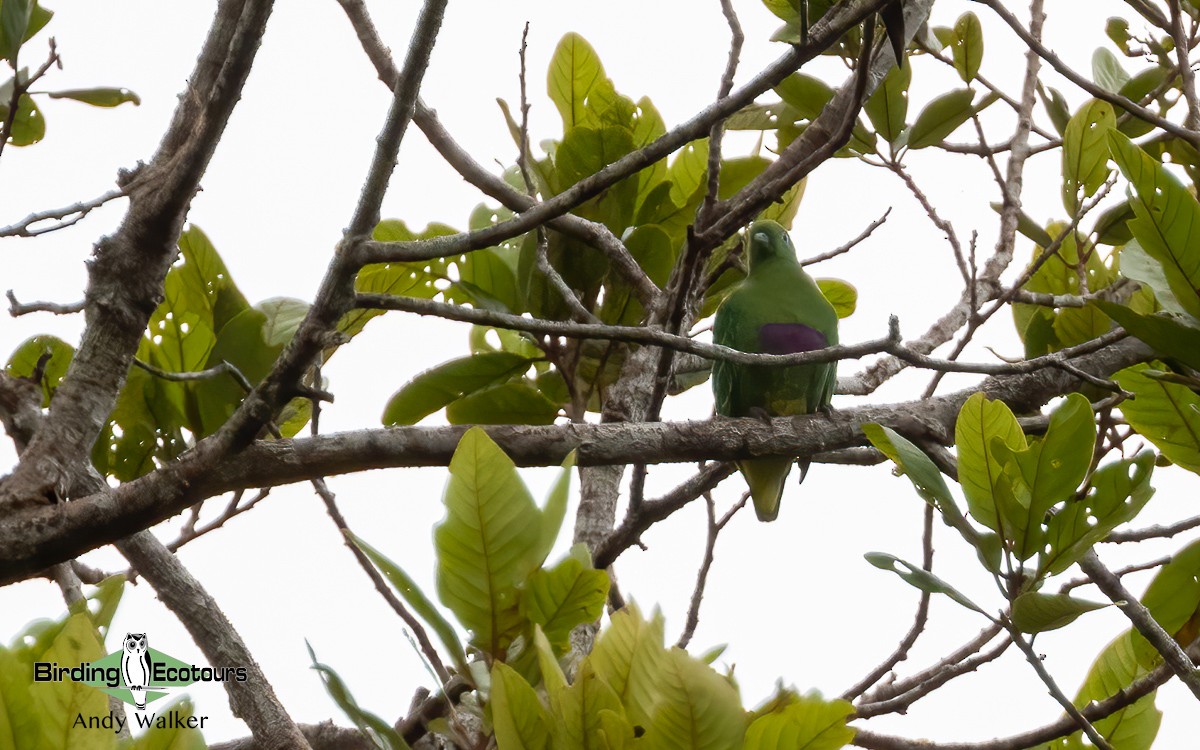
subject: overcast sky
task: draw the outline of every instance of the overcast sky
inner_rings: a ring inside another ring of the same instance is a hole
[[[835,696],[885,657],[911,623],[917,592],[861,559],[875,549],[919,561],[921,503],[906,479],[895,479],[886,467],[859,469],[816,465],[802,488],[789,485],[778,522],[764,526],[746,511],[721,535],[693,651],[728,642],[721,664],[735,664],[744,702],[751,707],[768,696],[776,679]],[[212,240],[251,303],[278,296],[311,298],[353,206],[391,94],[377,80],[337,2],[279,2],[252,75],[189,216]],[[358,569],[309,487],[278,488],[256,510],[184,548],[182,559],[223,606],[297,721],[343,720],[309,667],[303,639],[344,677],[363,705],[390,719],[404,713],[415,687],[432,683],[393,615]],[[561,124],[543,84],[549,57],[562,34],[578,30],[595,46],[619,92],[652,98],[670,127],[712,101],[729,37],[716,0],[611,0],[604,2],[452,2],[422,93],[458,141],[483,164],[512,164],[516,152],[494,98],[518,99],[518,51],[523,23],[530,20],[531,139],[561,137]],[[150,157],[183,87],[210,21],[213,3],[112,0],[104,3],[58,3],[52,24],[22,51],[30,65],[44,53],[48,33],[56,37],[65,67],[45,80],[47,90],[112,84],[136,90],[143,104],[98,111],[73,102],[39,100],[48,123],[46,141],[28,149],[6,148],[0,167],[0,224],[110,190],[116,171]],[[916,336],[958,299],[961,289],[949,247],[893,176],[847,160],[824,165],[812,177],[792,235],[803,256],[835,248],[893,206],[890,221],[856,251],[814,268],[815,275],[846,278],[860,290],[859,311],[841,325],[844,344],[879,337],[894,312],[907,336]],[[467,352],[467,326],[392,314],[376,320],[323,371],[337,400],[322,413],[325,432],[376,426],[388,395],[419,371]],[[944,740],[972,740],[1013,733],[1055,719],[1061,710],[1015,651],[916,705],[907,716],[872,720],[872,729]],[[330,480],[353,529],[406,568],[433,595],[430,528],[443,514],[439,500],[446,471],[393,470]],[[704,510],[698,502],[644,536],[648,551],[629,550],[616,565],[623,591],[645,607],[662,606],[671,642],[681,629],[704,542]],[[125,207],[119,203],[97,211],[75,227],[37,240],[0,240],[0,286],[24,300],[76,301],[85,285],[84,263],[97,239],[115,228]],[[438,158],[415,127],[409,130],[383,213],[418,228],[434,220],[462,228],[481,196]],[[908,159],[921,186],[963,237],[978,229],[981,256],[995,245],[997,190],[983,161],[929,151]],[[1095,654],[1128,624],[1112,607],[1036,642],[1067,694],[1074,694]],[[129,589],[106,648],[116,650],[124,632],[147,632],[151,646],[189,662],[203,660],[183,628],[141,583]],[[1068,62],[1086,73],[1107,16],[1123,9],[1117,2],[1051,3],[1047,37]],[[1025,62],[1017,42],[975,3],[942,0],[935,19],[947,25],[968,8],[980,14],[988,32],[983,74],[1015,95]],[[920,668],[968,639],[987,623],[952,603],[935,598],[929,628],[906,664]],[[7,640],[29,621],[65,609],[55,586],[37,580],[0,589],[0,639]],[[994,588],[961,540],[938,524],[936,570],[966,593],[999,608]],[[738,81],[747,79],[784,50],[767,39],[778,23],[756,0],[736,2],[747,36]],[[1200,712],[1176,681],[1159,692],[1165,718],[1157,747],[1182,747],[1200,731]],[[1056,156],[1033,158],[1025,182],[1026,210],[1039,221],[1062,216]],[[80,316],[0,318],[0,357],[35,333],[51,332],[75,343],[82,325]],[[1159,492],[1138,523],[1178,518],[1195,495],[1196,478],[1159,473]],[[218,687],[191,690],[213,741],[246,734]],[[418,3],[375,3],[371,7],[382,34],[397,52],[404,49]],[[952,70],[923,58],[916,61],[910,115],[933,94],[961,85]],[[1021,352],[1007,316],[999,316],[968,358],[989,360],[985,343],[1010,356]],[[707,386],[668,403],[665,419],[705,419],[713,408]],[[869,400],[880,403],[917,397],[929,374],[900,375]],[[683,467],[652,472],[647,495],[656,496],[690,473]],[[1014,118],[996,105],[988,121],[992,142],[1010,137]],[[105,548],[84,558],[107,571],[125,568],[117,553]],[[523,473],[540,499],[555,473],[532,469]],[[735,476],[716,493],[722,509],[736,500],[744,488]],[[1139,562],[1182,547],[1178,541],[1137,550]],[[0,441],[0,474],[16,462],[10,441]],[[840,80],[840,64],[820,59],[809,68]],[[945,378],[940,393],[975,382],[961,375]],[[1104,547],[1102,557],[1117,566],[1130,551]],[[749,151],[753,139],[732,138],[726,154]],[[1060,86],[1075,106],[1084,98],[1067,84]],[[841,374],[855,373],[864,363],[842,362]],[[1150,579],[1144,575],[1127,579],[1136,591]],[[1030,242],[1019,240],[1020,257],[1027,260]]]

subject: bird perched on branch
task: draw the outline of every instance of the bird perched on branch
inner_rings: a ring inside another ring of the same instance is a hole
[[[716,313],[713,342],[747,353],[788,354],[815,350],[838,344],[838,316],[813,279],[802,269],[790,238],[782,225],[772,221],[757,221],[749,228],[748,277],[729,294]],[[757,366],[718,361],[713,366],[712,381],[718,415],[733,417],[772,417],[808,414],[828,409],[836,382],[836,362],[788,366]],[[737,464],[747,482],[758,518],[770,522],[777,517],[784,484],[795,459],[784,457],[744,459]],[[801,460],[802,481],[809,462]]]

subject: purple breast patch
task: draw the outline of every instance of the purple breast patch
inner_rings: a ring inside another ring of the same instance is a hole
[[[778,354],[787,354],[817,350],[825,347],[827,342],[825,335],[810,326],[796,323],[772,323],[761,326],[759,336],[763,353]]]

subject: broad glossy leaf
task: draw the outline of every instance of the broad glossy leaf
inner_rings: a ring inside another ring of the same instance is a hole
[[[1179,302],[1172,290],[1163,266],[1146,252],[1136,239],[1129,239],[1121,249],[1119,256],[1119,263],[1121,275],[1139,282],[1144,287],[1151,291],[1156,302],[1165,312],[1186,315],[1190,315]]]
[[[896,144],[905,128],[908,105],[908,90],[911,82],[912,65],[892,68],[864,105],[864,109],[876,132],[891,144]]]
[[[50,748],[94,748],[97,731],[75,722],[76,715],[108,715],[107,695],[83,683],[70,680],[30,685],[31,665],[14,675],[18,690],[27,691],[30,715],[10,714],[16,725],[36,723],[41,735],[41,742],[29,747]],[[57,663],[64,666],[73,666],[97,660],[104,656],[103,645],[90,614],[77,613],[67,617],[60,627],[55,628],[51,639],[40,653],[31,654],[36,661]],[[0,702],[8,704],[11,693],[0,680]],[[0,705],[1,712],[7,705]]]
[[[473,634],[473,642],[491,654],[502,654],[521,627],[516,588],[536,567],[535,552],[541,532],[540,514],[510,459],[479,427],[466,431],[450,463],[450,478],[445,495],[447,517],[435,528],[434,537],[437,554],[437,586],[440,599]]]
[[[94,106],[109,108],[118,106],[124,103],[131,102],[136,106],[141,104],[140,96],[126,88],[111,88],[74,89],[49,92],[48,97],[56,99],[70,99]]]
[[[864,554],[865,559],[875,567],[892,572],[914,587],[930,593],[944,594],[964,607],[986,615],[985,611],[956,589],[937,576],[890,554],[878,552]]]
[[[409,425],[414,424],[466,395],[522,374],[531,367],[532,361],[524,356],[498,351],[455,359],[432,368],[418,375],[394,394],[386,405],[382,420],[384,425]]]
[[[974,79],[978,72],[982,59],[984,47],[984,39],[982,25],[978,17],[972,12],[968,11],[959,17],[954,26],[954,37],[951,43],[951,49],[954,65],[963,81],[968,83]]]
[[[1196,637],[1200,619],[1200,541],[1193,541],[1171,557],[1170,561],[1159,570],[1141,598],[1142,603],[1165,631],[1180,642],[1186,644]],[[1134,650],[1141,665],[1147,669],[1157,666],[1162,660],[1160,655],[1139,632],[1133,632],[1132,639]]]
[[[1129,332],[1153,348],[1162,358],[1174,359],[1195,369],[1200,369],[1200,323],[1178,316],[1170,316],[1163,314],[1146,315],[1137,313],[1125,306],[1103,300],[1096,300],[1095,304],[1115,321]]]
[[[604,69],[595,51],[583,37],[573,32],[565,35],[560,41],[551,59],[548,78],[548,92],[559,111],[564,123],[564,134],[587,120],[585,105],[588,96],[597,85],[606,79]]]
[[[846,318],[852,315],[856,309],[857,297],[857,290],[853,285],[839,279],[828,278],[816,279],[817,284],[823,295],[834,308],[838,318]]]
[[[1023,210],[1017,209],[1017,230],[1026,237],[1032,240],[1040,247],[1048,247],[1054,240],[1047,231]],[[990,202],[989,206],[996,214],[1003,214],[1004,206],[1003,202]]]
[[[804,119],[813,120],[818,116],[833,96],[834,90],[822,80],[803,73],[793,73],[775,87],[775,92],[793,109]]]
[[[1170,288],[1183,308],[1195,317],[1200,317],[1200,247],[1200,204],[1187,188],[1160,163],[1120,133],[1110,131],[1108,137],[1113,158],[1131,184],[1134,194],[1131,204],[1137,217],[1129,222],[1130,230],[1148,254],[1162,265]]]
[[[621,700],[631,723],[645,726],[649,723],[651,713],[661,697],[661,683],[667,652],[663,646],[663,621],[661,613],[657,612],[647,623],[635,605],[630,605],[614,613],[608,627],[602,631],[589,658],[598,676],[612,688]]]
[[[567,688],[551,695],[551,705],[556,716],[561,722],[563,750],[604,750],[610,744],[600,735],[606,731],[601,713],[607,712],[623,718],[624,712],[619,698],[610,686],[597,676],[590,662],[585,660],[581,665],[572,684]]]
[[[11,127],[9,143],[14,146],[23,147],[39,142],[45,137],[46,127],[44,117],[32,97],[23,94],[18,101],[18,108]],[[6,117],[8,112],[7,105],[3,110]]]
[[[1103,184],[1109,173],[1108,166],[1109,151],[1106,134],[1115,126],[1116,120],[1112,104],[1098,100],[1089,100],[1069,121],[1064,134],[1062,147],[1063,201],[1069,216],[1078,212],[1082,198],[1091,197]]]
[[[570,632],[578,625],[597,621],[602,613],[609,589],[609,579],[604,571],[588,569],[578,560],[568,556],[553,568],[535,570],[525,585],[521,600],[521,612],[526,619],[540,626],[549,642],[560,653],[567,651]]]
[[[1116,694],[1148,671],[1139,666],[1133,652],[1130,633],[1126,632],[1119,636],[1102,651],[1091,667],[1083,685],[1073,701],[1076,706],[1082,707],[1093,701],[1099,701]],[[1155,706],[1155,693],[1151,693],[1106,717],[1093,722],[1093,726],[1116,750],[1150,750],[1161,722],[1162,714]],[[1058,750],[1083,750],[1094,747],[1079,731],[1054,746]]]
[[[1093,414],[1088,400],[1077,392],[1068,395],[1064,403],[1052,412],[1046,434],[1040,439],[1032,439],[1025,449],[1012,450],[1001,440],[991,446],[993,454],[1003,467],[1003,476],[1007,481],[1016,504],[1001,504],[1005,534],[1013,543],[1013,551],[1019,560],[1024,561],[1041,551],[1046,543],[1043,525],[1051,507],[1070,498],[1087,473],[1091,461],[1096,434]]]
[[[1118,94],[1130,79],[1129,73],[1125,71],[1117,57],[1105,47],[1095,49],[1092,59],[1092,66],[1093,80],[1097,85],[1113,94]]]
[[[750,724],[746,731],[743,750],[837,750],[849,744],[855,736],[855,730],[847,725],[854,712],[853,707],[849,702],[842,700],[827,701],[814,693],[803,697],[797,696],[792,700],[767,713],[759,715]]]
[[[1027,592],[1018,596],[1013,602],[1011,619],[1014,626],[1023,633],[1038,633],[1057,629],[1066,626],[1085,613],[1103,608],[1110,605],[1075,598],[1065,594],[1050,594],[1038,592]]]
[[[1043,550],[1039,563],[1039,574],[1057,575],[1063,572],[1078,560],[1097,542],[1107,537],[1114,528],[1133,519],[1155,492],[1149,483],[1154,467],[1155,457],[1153,451],[1143,451],[1135,457],[1107,464],[1096,471],[1090,479],[1088,491],[1081,499],[1072,499],[1048,520],[1046,538],[1048,549]]]
[[[1200,395],[1184,386],[1147,377],[1148,365],[1138,365],[1118,372],[1114,377],[1122,388],[1135,394],[1135,398],[1120,403],[1121,412],[1138,433],[1155,445],[1166,457],[1176,464],[1193,472],[1200,473]]]
[[[1055,88],[1044,89],[1039,82],[1038,90],[1048,114],[1057,132],[1063,134],[1070,118],[1070,111],[1065,97]]]
[[[998,439],[1012,451],[1021,450],[1027,447],[1026,438],[1009,407],[1001,401],[991,401],[981,393],[975,393],[964,403],[957,418],[955,436],[959,465],[959,479],[972,517],[981,524],[1006,536],[994,490],[1004,466],[993,453],[994,440]]]
[[[972,104],[975,94],[969,87],[951,91],[936,97],[922,109],[909,130],[907,144],[910,149],[925,148],[940,143],[970,118],[974,111]]]
[[[683,649],[671,648],[661,663],[658,674],[661,697],[655,708],[641,745],[648,750],[726,750],[741,746],[746,728],[742,707],[736,690],[728,680],[708,666],[692,658]]]
[[[15,60],[27,34],[34,4],[33,0],[4,0],[0,5],[0,59]]]
[[[521,379],[492,386],[470,393],[448,405],[446,411],[446,417],[451,424],[552,424],[559,414],[559,406],[526,380]]]
[[[933,462],[922,450],[892,429],[882,425],[871,423],[862,426],[862,430],[872,444],[896,464],[896,470],[909,478],[920,496],[940,510],[949,522],[962,517],[941,473]]]
[[[492,723],[498,750],[547,750],[550,746],[550,721],[534,689],[512,668],[498,661],[493,664],[490,696]]]
[[[44,334],[31,337],[20,344],[12,353],[5,368],[8,375],[17,378],[32,378],[39,361],[48,356],[42,367],[42,376],[39,383],[43,396],[41,404],[43,408],[48,407],[51,399],[66,374],[74,355],[74,348],[63,340],[51,335]]]
[[[1097,244],[1102,244],[1116,246],[1123,245],[1132,239],[1132,234],[1128,228],[1128,221],[1135,216],[1132,209],[1127,200],[1126,200],[1103,211],[1097,219],[1093,229]]]
[[[1122,87],[1119,93],[1126,98],[1136,102],[1149,104],[1148,95],[1156,90],[1175,74],[1174,70],[1158,66],[1154,66],[1143,70],[1128,80]],[[1119,131],[1132,138],[1145,135],[1154,130],[1156,126],[1136,116],[1131,116],[1117,126]],[[1118,118],[1125,113],[1124,108],[1117,108]]]
[[[351,541],[360,549],[383,574],[419,617],[435,631],[460,673],[467,674],[467,660],[458,635],[452,626],[442,615],[402,568],[378,550],[350,532],[346,532]]]

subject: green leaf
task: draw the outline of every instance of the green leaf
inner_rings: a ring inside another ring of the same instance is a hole
[[[1109,606],[1108,604],[1077,599],[1065,594],[1049,594],[1037,592],[1027,592],[1018,596],[1013,602],[1011,619],[1014,626],[1023,633],[1038,633],[1057,629],[1068,625],[1084,613]]]
[[[474,355],[451,360],[421,373],[395,393],[389,400],[383,413],[382,422],[386,425],[411,425],[467,395],[523,374],[532,365],[532,359],[502,351]]]
[[[1079,210],[1082,199],[1092,196],[1104,184],[1109,172],[1107,164],[1109,155],[1107,132],[1115,127],[1116,121],[1113,106],[1107,102],[1090,99],[1069,121],[1063,137],[1062,158],[1063,183],[1062,188],[1063,202],[1069,215],[1075,215]]]
[[[895,431],[885,426],[873,423],[862,425],[862,430],[870,442],[896,464],[898,470],[909,478],[920,496],[941,511],[948,521],[962,517],[941,473],[933,462],[922,450]]]
[[[1082,687],[1072,702],[1079,707],[1084,707],[1093,701],[1099,701],[1119,693],[1148,671],[1139,666],[1134,655],[1129,632],[1119,636],[1102,651],[1091,667]],[[1104,718],[1091,722],[1096,730],[1115,748],[1122,750],[1150,750],[1161,722],[1162,714],[1155,706],[1155,693],[1153,692]],[[1053,746],[1065,750],[1083,750],[1094,746],[1077,732],[1068,737],[1064,743]]]
[[[1049,425],[1043,438],[1032,440],[1024,450],[1011,450],[1002,440],[992,446],[993,453],[1003,466],[1003,477],[1007,480],[1015,501],[1014,505],[1001,505],[1006,535],[1013,543],[1013,551],[1019,560],[1024,561],[1043,549],[1045,542],[1043,527],[1046,515],[1053,506],[1070,498],[1087,473],[1091,462],[1096,435],[1093,413],[1087,398],[1073,392],[1051,415]]]
[[[22,147],[34,144],[45,138],[46,124],[43,116],[33,99],[27,95],[22,95],[18,101],[18,108],[11,127],[9,143],[15,146]],[[8,107],[4,106],[4,114],[7,115]]]
[[[1149,345],[1162,357],[1174,359],[1195,369],[1200,369],[1200,327],[1181,317],[1161,314],[1147,315],[1137,313],[1125,306],[1103,300],[1095,300],[1094,304],[1130,333]]]
[[[1138,433],[1151,442],[1172,462],[1195,473],[1200,473],[1200,395],[1184,386],[1147,377],[1148,365],[1138,365],[1118,372],[1114,377],[1122,388],[1133,393],[1136,397],[1120,403],[1121,412]]]
[[[803,73],[793,73],[786,78],[774,89],[777,94],[804,119],[813,120],[821,113],[827,103],[832,99],[834,91],[830,86],[819,79]]]
[[[792,701],[754,719],[746,731],[743,750],[837,750],[849,744],[854,738],[855,730],[846,724],[854,712],[853,706],[845,700],[825,701],[816,693],[801,697],[795,696]]]
[[[659,675],[661,698],[656,707],[641,744],[647,750],[726,750],[741,746],[746,728],[743,711],[736,690],[727,679],[678,648],[671,648],[660,666]]]
[[[568,557],[550,570],[540,569],[533,572],[525,586],[521,601],[521,613],[526,619],[540,626],[549,642],[560,653],[567,651],[570,633],[578,625],[597,621],[602,613],[609,589],[609,579],[604,571],[586,569],[580,561],[572,557]]]
[[[548,94],[558,109],[563,120],[565,134],[588,121],[586,102],[589,96],[600,83],[606,80],[604,69],[595,51],[587,41],[577,33],[570,32],[561,39],[551,58],[548,79]]]
[[[12,353],[5,368],[8,375],[15,378],[31,378],[43,356],[48,357],[42,366],[42,376],[39,384],[43,397],[41,403],[42,408],[48,407],[51,399],[66,374],[74,355],[73,347],[55,336],[43,334],[31,337],[20,344]]]
[[[552,704],[559,699],[559,693],[567,687],[566,677],[558,660],[548,640],[540,627],[535,624],[533,628],[533,638],[543,685]]]
[[[1131,184],[1134,194],[1131,204],[1137,217],[1129,222],[1129,229],[1147,253],[1162,265],[1171,290],[1185,310],[1195,317],[1200,316],[1200,204],[1187,188],[1159,162],[1119,133],[1110,130],[1108,138],[1113,158]]]
[[[33,0],[4,0],[0,5],[0,59],[15,61],[21,46],[26,38],[34,5]]]
[[[1142,603],[1163,629],[1182,644],[1186,644],[1195,638],[1200,612],[1200,540],[1192,542],[1172,556],[1170,561],[1159,570],[1142,596]],[[1146,669],[1151,669],[1161,663],[1162,657],[1138,631],[1132,634],[1132,644],[1140,664]]]
[[[921,149],[940,143],[970,118],[974,111],[972,104],[975,94],[969,87],[951,91],[936,97],[922,109],[908,132],[907,146],[911,149]]]
[[[1002,402],[989,400],[981,393],[975,393],[964,403],[957,418],[955,436],[959,465],[959,479],[971,514],[978,522],[1008,538],[994,492],[1004,465],[993,453],[996,439],[1013,451],[1025,449],[1027,444],[1024,434],[1008,406]]]
[[[1113,94],[1118,94],[1128,81],[1130,77],[1114,54],[1106,48],[1097,48],[1093,55],[1092,62],[1093,80],[1097,85]]]
[[[109,576],[101,581],[92,593],[88,595],[87,602],[97,604],[94,610],[90,609],[93,622],[103,635],[107,636],[112,620],[121,601],[125,589],[126,577],[120,574]]]
[[[524,379],[496,385],[473,392],[450,404],[445,413],[450,424],[552,424],[559,414],[559,405],[548,398],[538,389]]]
[[[550,721],[534,689],[512,668],[498,661],[493,664],[490,701],[492,721],[498,750],[546,750],[550,745]]]
[[[48,93],[49,97],[55,99],[70,99],[94,106],[110,108],[115,107],[127,102],[131,102],[136,106],[141,104],[140,96],[126,88],[102,88],[62,90]]]
[[[853,285],[840,279],[825,278],[815,280],[823,295],[833,307],[839,319],[851,316],[856,309],[857,297],[857,291]]]
[[[306,639],[305,643],[312,663],[312,668],[319,674],[328,694],[364,735],[374,741],[377,746],[392,750],[408,750],[409,746],[388,722],[360,706],[342,679],[333,668],[318,661],[312,646]]]
[[[1053,239],[1046,230],[1024,211],[1019,208],[1017,213],[1018,221],[1017,229],[1024,236],[1032,240],[1040,247],[1047,247],[1053,243]],[[1002,214],[1004,209],[1003,202],[990,202],[989,205],[995,213]]]
[[[544,564],[558,537],[565,517],[570,490],[571,479],[578,452],[572,450],[561,464],[561,472],[548,494],[545,505],[541,512],[541,535],[534,558],[538,565]]]
[[[588,658],[599,677],[611,687],[620,698],[631,723],[647,726],[651,713],[661,696],[662,673],[667,654],[663,646],[663,618],[657,611],[649,622],[644,620],[636,605],[631,604],[613,614],[609,625],[601,634]]]
[[[1141,103],[1147,99],[1148,95],[1157,90],[1171,77],[1175,74],[1173,70],[1159,66],[1154,66],[1143,70],[1125,83],[1118,93],[1131,101]],[[1117,126],[1118,130],[1131,138],[1146,135],[1155,129],[1155,125],[1139,117],[1131,116]],[[1117,107],[1116,112],[1118,118],[1125,114],[1125,110]],[[1159,96],[1161,102],[1161,92]]]
[[[371,561],[383,574],[418,616],[433,628],[461,674],[468,674],[467,660],[458,635],[451,624],[446,620],[410,577],[398,565],[362,539],[347,530],[346,535]]]
[[[525,581],[538,564],[533,558],[541,533],[540,514],[509,457],[478,427],[465,432],[450,462],[450,478],[444,497],[448,516],[435,528],[434,539],[437,552],[437,586],[440,599],[473,634],[473,642],[491,655],[501,655],[523,625],[517,609],[517,585]]]
[[[986,612],[964,595],[937,576],[890,554],[878,552],[864,554],[865,559],[875,567],[895,573],[912,586],[926,592],[944,594],[961,605],[987,616]]]
[[[623,718],[624,712],[619,698],[609,685],[598,677],[590,661],[585,660],[581,665],[573,683],[567,688],[551,696],[551,705],[555,714],[560,720],[564,750],[600,750],[609,746],[600,738],[605,729],[602,711]]]
[[[1147,450],[1130,459],[1125,459],[1102,466],[1091,477],[1088,490],[1083,497],[1070,499],[1062,509],[1051,517],[1047,524],[1046,540],[1049,550],[1043,550],[1039,561],[1038,574],[1058,575],[1075,563],[1096,543],[1107,537],[1114,528],[1133,519],[1155,492],[1149,483],[1153,471],[1155,457],[1153,451]]]
[[[1185,315],[1189,314],[1179,302],[1171,288],[1164,267],[1147,253],[1136,239],[1129,239],[1121,249],[1119,256],[1119,263],[1121,275],[1139,282],[1144,288],[1148,288],[1153,294],[1154,299],[1165,312]]]
[[[908,92],[911,81],[912,65],[894,66],[865,103],[864,109],[871,123],[880,136],[893,145],[897,143],[905,127],[908,107]]]
[[[1113,246],[1123,245],[1132,239],[1132,234],[1128,228],[1128,221],[1135,216],[1128,200],[1126,200],[1103,211],[1097,219],[1093,228],[1097,243]]]
[[[963,81],[968,83],[974,79],[977,74],[982,60],[984,45],[984,41],[982,25],[978,17],[972,12],[968,11],[959,17],[954,26],[954,37],[951,43],[951,49],[954,65]]]
[[[1047,90],[1038,83],[1038,90],[1048,114],[1056,130],[1060,135],[1064,133],[1070,118],[1070,111],[1065,98],[1057,89],[1051,88]]]

